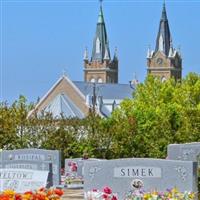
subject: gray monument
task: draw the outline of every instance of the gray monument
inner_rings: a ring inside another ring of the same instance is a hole
[[[60,172],[61,164],[61,160],[59,151],[55,150],[34,149],[18,149],[16,150],[5,150],[0,153],[0,162],[2,167],[27,169],[31,169],[36,170],[34,169],[41,170],[49,170],[49,164],[52,163],[53,179],[53,185],[56,186],[60,184],[60,179],[61,177]]]
[[[177,160],[194,161],[198,161],[200,157],[200,143],[196,142],[197,143],[193,143],[177,144],[172,144],[168,145],[168,157],[166,158],[173,160]],[[200,164],[199,165],[200,167]]]
[[[192,142],[194,143],[176,144],[172,144],[168,145],[168,157],[166,158],[173,160],[193,161],[198,163],[198,189],[200,192],[200,142]]]
[[[165,191],[169,188],[176,187],[181,191],[186,191],[197,192],[197,163],[189,161],[179,161],[156,159],[141,159],[137,158],[135,159],[120,159],[114,160],[93,162],[89,162],[85,163],[84,168],[84,191],[86,192],[91,190],[96,189],[102,190],[102,187],[109,186],[113,189],[113,193],[117,193],[119,200],[122,200],[133,188],[133,182],[138,181],[143,185],[142,189],[146,191],[151,191],[156,189],[159,191]]]

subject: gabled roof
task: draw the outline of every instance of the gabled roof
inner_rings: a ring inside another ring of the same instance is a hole
[[[91,100],[93,95],[93,91],[94,83],[85,82],[81,81],[71,81],[67,76],[63,75],[44,96],[36,106],[34,110],[29,113],[28,117],[32,116],[33,112],[39,114],[43,111],[52,113],[54,118],[59,118],[62,116],[68,118],[73,117],[82,118],[86,117],[89,111],[89,108],[93,106]],[[133,90],[131,89],[129,84],[121,84],[99,83],[95,83],[97,100],[97,112],[102,116],[109,116],[113,110],[115,106],[119,105],[122,100],[126,98],[132,98],[132,94]],[[89,97],[90,101],[87,101]]]
[[[53,100],[53,101],[48,104],[48,105],[44,110],[44,112],[51,112],[54,118],[60,117],[61,115],[66,118],[74,118],[72,117],[84,118],[84,114],[71,100],[67,95],[60,93],[62,94],[57,95]]]

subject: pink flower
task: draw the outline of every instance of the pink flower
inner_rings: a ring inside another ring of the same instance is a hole
[[[105,188],[104,186],[103,192],[107,194],[111,194],[112,193],[112,189],[106,186]]]
[[[73,164],[71,167],[71,171],[76,172],[77,170],[77,166]]]
[[[68,166],[71,166],[72,164],[72,162],[70,160],[68,163]]]

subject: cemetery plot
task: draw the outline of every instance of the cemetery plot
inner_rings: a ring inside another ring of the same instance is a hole
[[[176,187],[182,192],[186,191],[197,192],[197,176],[196,172],[197,168],[197,163],[189,161],[179,161],[156,159],[141,159],[120,159],[114,160],[93,162],[89,162],[85,163],[84,168],[84,192],[91,191],[94,189],[102,190],[105,186],[109,186],[113,189],[113,193],[117,194],[120,200],[124,199],[126,195],[132,191],[140,188],[146,191],[158,190],[159,191],[166,191],[166,189]]]

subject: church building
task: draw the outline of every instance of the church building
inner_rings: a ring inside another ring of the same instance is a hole
[[[170,31],[167,15],[165,3],[164,3],[158,32],[156,42],[155,50],[153,51],[152,52],[149,48],[147,54],[147,73],[150,74],[160,77],[162,81],[164,81],[168,79],[173,77],[176,80],[180,80],[182,76],[182,60],[180,52],[178,51],[173,47],[172,38]]]
[[[122,101],[126,98],[132,98],[132,94],[137,82],[131,81],[127,84],[118,84],[118,58],[116,48],[112,57],[111,56],[105,22],[104,18],[102,5],[101,4],[96,27],[96,32],[94,37],[91,58],[89,58],[87,48],[84,53],[84,81],[72,81],[64,74],[43,97],[36,106],[34,110],[29,113],[29,116],[38,115],[44,112],[52,113],[54,118],[59,118],[62,116],[66,118],[74,117],[83,118],[87,116],[91,110],[103,117],[107,117],[110,116],[114,109],[119,106]],[[181,79],[182,69],[182,59],[179,51],[174,48],[172,42],[172,38],[169,27],[165,4],[164,2],[156,43],[155,51],[148,50],[147,57],[147,73],[160,77],[162,81],[164,81],[172,77],[176,80]]]

